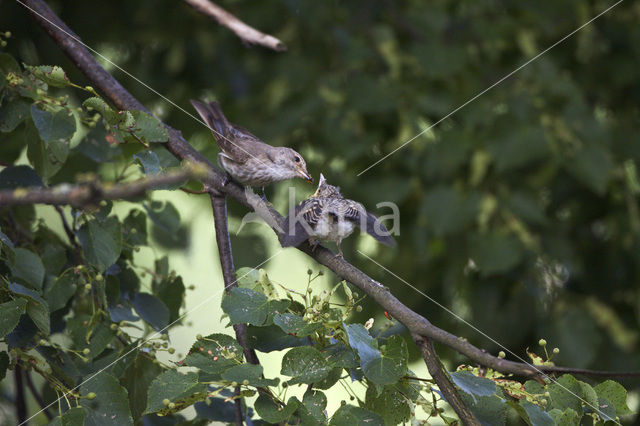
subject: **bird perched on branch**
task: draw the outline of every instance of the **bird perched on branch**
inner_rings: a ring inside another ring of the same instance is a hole
[[[217,102],[206,103],[191,99],[191,103],[213,133],[220,149],[219,162],[222,168],[233,178],[242,184],[254,187],[261,187],[264,195],[264,186],[276,182],[299,177],[312,183],[313,177],[307,172],[306,163],[302,156],[293,149],[286,147],[275,147],[265,143],[245,129],[228,121]]]
[[[336,241],[338,250],[338,256],[343,257],[341,249],[341,241],[352,233],[357,225],[371,235],[378,241],[389,246],[395,246],[396,242],[387,229],[376,216],[366,211],[362,204],[352,200],[346,199],[341,195],[339,187],[329,185],[321,173],[318,187],[313,196],[297,205],[286,218],[284,224],[284,236],[282,240],[282,247],[297,246],[308,239],[314,248],[321,241]]]

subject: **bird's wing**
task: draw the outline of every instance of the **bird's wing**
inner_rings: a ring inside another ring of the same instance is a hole
[[[280,243],[284,247],[297,246],[312,236],[314,229],[321,217],[322,213],[322,204],[317,198],[310,198],[297,205],[288,215],[285,219],[283,226],[284,234]]]
[[[383,244],[393,247],[397,245],[396,241],[391,235],[391,234],[380,220],[380,219],[371,213],[367,212],[365,208],[360,204],[349,200],[349,204],[345,213],[345,218],[354,222],[364,231],[371,235],[378,241]]]
[[[249,139],[253,138],[257,139],[252,134],[228,121],[219,104],[215,101],[206,103],[191,99],[190,102],[207,125],[212,130],[219,147],[226,155],[229,159],[242,164],[249,158],[254,156],[246,146],[247,142],[243,138]]]

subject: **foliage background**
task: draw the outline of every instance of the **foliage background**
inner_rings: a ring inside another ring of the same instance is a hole
[[[234,36],[177,0],[86,2],[71,0],[49,3],[85,42],[191,113],[188,98],[216,97],[229,117],[272,144],[292,146],[304,155],[314,176],[321,172],[347,195],[372,208],[380,201],[395,201],[401,208],[401,234],[397,251],[374,245],[368,237],[353,237],[343,245],[347,258],[390,287],[397,297],[441,327],[495,353],[499,348],[356,253],[356,247],[377,258],[381,263],[519,355],[542,336],[562,350],[556,360],[560,365],[629,371],[640,368],[639,332],[640,314],[640,217],[638,211],[639,110],[640,4],[625,2],[359,178],[357,173],[613,3],[601,1],[477,2],[466,1],[298,2],[288,0],[267,2],[229,1],[221,4],[250,24],[283,40],[290,50],[280,55],[260,48],[245,49]],[[14,33],[7,50],[27,64],[61,64],[75,83],[85,80],[16,3],[3,1],[0,28]],[[210,220],[198,213],[209,208],[207,199],[185,203],[181,214],[201,237],[183,241],[189,251],[180,255],[180,244],[171,250],[172,266],[179,268],[181,255],[199,260],[178,271],[203,294],[209,294],[211,273],[220,273],[204,251],[214,247]],[[139,99],[214,160],[217,151],[206,128],[106,63],[106,67]],[[258,225],[250,225],[232,240],[237,265],[256,265],[278,249],[274,236]],[[280,282],[300,280],[311,261],[289,251],[270,265]],[[74,167],[54,176],[54,181],[72,180],[74,174],[95,166],[79,157]],[[267,193],[281,212],[286,211],[286,188],[283,184]],[[456,354],[440,350],[452,367],[463,361]],[[235,228],[245,210],[230,204]],[[361,315],[362,320],[383,315],[371,305]],[[300,199],[314,189],[296,183]],[[627,389],[638,391],[638,381],[622,382]]]

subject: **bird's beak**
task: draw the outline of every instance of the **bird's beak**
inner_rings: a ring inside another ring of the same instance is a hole
[[[306,170],[300,169],[298,171],[301,177],[306,180],[306,181],[311,183],[313,182],[313,178]]]

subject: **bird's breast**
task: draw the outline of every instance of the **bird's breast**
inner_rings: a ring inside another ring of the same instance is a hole
[[[354,223],[339,215],[327,213],[325,213],[320,218],[314,230],[315,237],[327,241],[336,241],[345,238],[353,232],[355,227]]]

